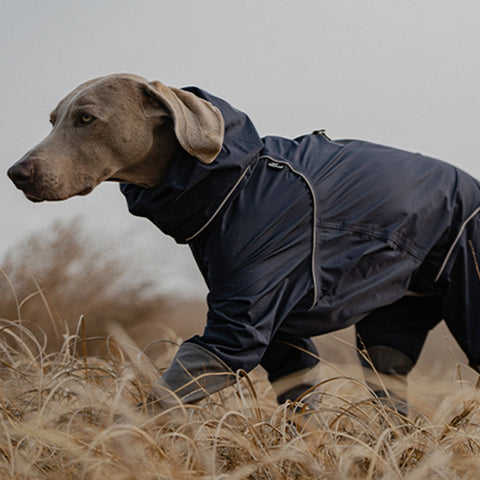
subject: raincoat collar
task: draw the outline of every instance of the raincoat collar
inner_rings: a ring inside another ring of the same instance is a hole
[[[188,87],[184,89],[210,102],[219,109],[224,118],[225,128],[223,146],[213,163],[205,165],[184,151],[174,158],[163,179],[158,185],[147,189],[128,183],[122,183],[120,187],[127,200],[129,211],[134,215],[146,217],[166,234],[171,236],[179,243],[186,243],[205,227],[224,204],[245,174],[250,165],[256,160],[263,147],[263,143],[249,117],[231,106],[226,102],[196,87]]]

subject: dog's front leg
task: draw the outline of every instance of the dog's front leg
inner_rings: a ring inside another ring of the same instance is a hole
[[[180,347],[171,364],[152,389],[151,396],[158,407],[165,409],[184,404],[197,402],[211,394],[235,383],[235,375],[222,360],[210,351],[195,343],[185,342]]]

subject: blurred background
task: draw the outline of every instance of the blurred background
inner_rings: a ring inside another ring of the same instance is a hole
[[[274,134],[292,137],[324,127],[331,138],[360,138],[419,152],[449,161],[479,177],[480,61],[479,1],[428,0],[399,2],[344,0],[241,0],[141,0],[23,1],[0,0],[0,135],[1,141],[0,174],[0,266],[10,279],[20,300],[32,295],[21,308],[33,318],[47,305],[46,321],[53,330],[52,317],[75,323],[82,314],[93,335],[109,321],[119,321],[131,328],[136,340],[143,344],[159,335],[159,325],[174,326],[183,337],[200,330],[205,316],[205,288],[187,247],[176,245],[146,220],[130,216],[116,184],[101,185],[89,196],[56,203],[33,204],[26,200],[5,175],[6,169],[49,132],[48,115],[62,97],[86,79],[116,72],[131,72],[175,86],[197,85],[223,98],[250,115],[261,135]],[[437,355],[446,348],[448,336],[442,329],[427,347],[424,358],[462,358],[454,348],[449,355]],[[3,276],[0,280],[4,316],[15,317],[17,308],[10,284]],[[322,353],[331,359],[346,347],[322,340]]]

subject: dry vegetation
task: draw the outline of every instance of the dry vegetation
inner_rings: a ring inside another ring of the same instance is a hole
[[[365,384],[339,369],[325,366],[320,406],[311,412],[301,406],[309,401],[277,406],[261,371],[240,378],[237,386],[193,406],[180,406],[168,412],[148,412],[134,407],[147,396],[150,387],[174,353],[176,337],[168,328],[156,335],[164,341],[148,344],[154,337],[149,332],[142,338],[139,332],[155,321],[158,326],[173,314],[168,299],[158,295],[145,296],[145,285],[121,280],[131,276],[130,265],[107,258],[104,252],[84,248],[86,237],[71,227],[60,229],[46,240],[32,240],[4,259],[0,291],[0,479],[253,479],[476,479],[480,470],[480,397],[474,385],[458,379],[432,383],[424,379],[415,381],[415,402],[408,419],[376,403]]]

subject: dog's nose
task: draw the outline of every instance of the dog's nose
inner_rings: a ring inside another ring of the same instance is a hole
[[[18,162],[8,169],[7,174],[14,183],[19,188],[28,184],[33,180],[34,167],[32,159],[26,159]]]

